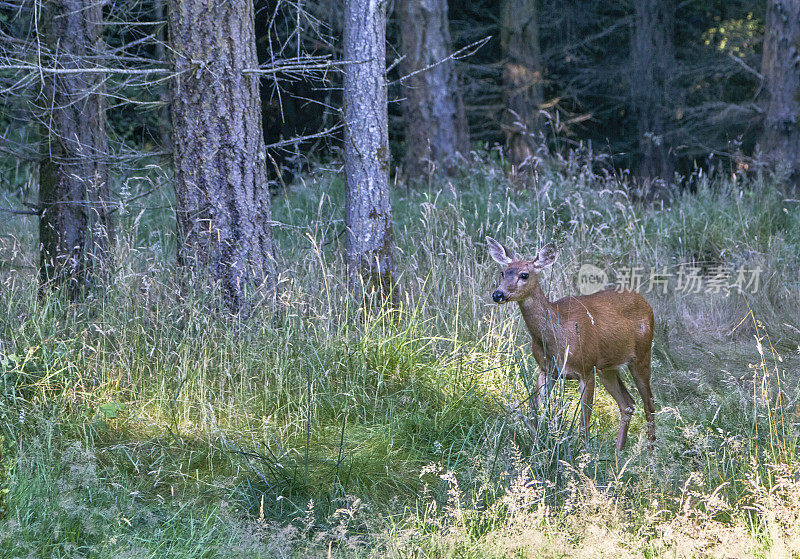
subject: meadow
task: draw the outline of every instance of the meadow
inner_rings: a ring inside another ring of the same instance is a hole
[[[2,215],[0,287],[1,555],[5,557],[784,557],[800,555],[800,467],[796,456],[800,416],[800,201],[782,188],[786,177],[761,170],[719,170],[710,176],[699,170],[665,200],[639,197],[627,174],[614,172],[602,156],[580,148],[568,156],[544,155],[526,184],[510,182],[496,153],[484,153],[450,177],[433,177],[419,185],[395,184],[393,197],[398,286],[396,306],[362,306],[349,295],[344,275],[344,186],[339,172],[320,164],[279,190],[272,203],[280,273],[278,302],[264,301],[246,321],[215,310],[213,295],[176,281],[174,216],[167,186],[122,208],[113,269],[104,286],[74,304],[60,294],[37,297],[35,221]],[[525,256],[552,240],[561,256],[540,281],[551,300],[577,292],[578,270],[590,263],[618,279],[641,269],[642,291],[656,312],[652,383],[657,409],[655,449],[648,451],[640,399],[625,451],[614,453],[618,411],[611,397],[599,387],[590,431],[578,431],[576,383],[559,384],[533,433],[527,429],[528,391],[537,370],[517,307],[490,302],[500,271],[486,253],[485,235],[500,239]],[[123,197],[170,181],[159,167],[117,180]],[[705,282],[698,287],[679,283],[690,268]],[[749,275],[742,289],[727,289],[742,269]],[[649,284],[651,269],[666,283]],[[725,282],[711,282],[725,270]]]

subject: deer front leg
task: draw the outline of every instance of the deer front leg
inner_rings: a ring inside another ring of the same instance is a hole
[[[533,353],[539,369],[536,381],[535,388],[532,388],[529,396],[531,415],[527,422],[528,427],[535,438],[537,429],[543,420],[551,386],[552,381],[548,378],[553,369],[541,347],[533,344]]]
[[[591,416],[595,390],[595,378],[594,369],[588,373],[580,374],[581,408],[581,421],[580,423],[581,429],[584,433],[588,432],[589,425]]]
[[[539,373],[537,378],[536,387],[536,394],[535,396],[536,408],[538,412],[543,412],[547,403],[549,396],[550,386],[548,382],[548,374],[547,369],[540,367]]]
[[[550,393],[556,380],[553,375],[555,368],[555,363],[546,363],[539,366],[539,372],[536,382],[536,392],[532,397],[532,407],[535,407],[534,414],[537,425],[541,425],[545,419],[549,403]],[[550,430],[560,431],[558,417],[557,413],[550,416]]]
[[[533,438],[536,439],[537,435],[538,427],[543,419],[544,415],[544,407],[547,397],[547,390],[546,377],[540,365],[535,388],[530,389],[529,397],[530,413],[530,418],[523,420],[530,431]]]
[[[547,358],[541,346],[534,342],[532,345],[532,351],[539,368],[536,384],[535,394],[531,395],[531,402],[533,411],[537,414],[543,411],[549,395],[549,389],[548,376],[552,373],[553,365]]]

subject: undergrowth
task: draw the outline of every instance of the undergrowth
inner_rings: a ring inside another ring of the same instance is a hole
[[[38,298],[35,282],[35,232],[31,223],[7,221],[1,247],[7,262],[0,288],[1,418],[0,553],[4,556],[162,557],[371,555],[413,557],[786,555],[800,553],[800,491],[797,462],[800,234],[797,201],[781,193],[779,176],[692,176],[693,187],[666,203],[634,199],[626,177],[603,171],[602,159],[578,149],[568,157],[542,157],[526,186],[512,185],[488,154],[455,175],[420,186],[399,185],[392,192],[400,292],[397,307],[364,309],[350,300],[343,274],[343,185],[339,175],[320,166],[273,199],[274,231],[281,254],[278,310],[266,304],[245,322],[210,311],[203,292],[185,294],[175,280],[173,223],[166,212],[123,212],[114,270],[106,288],[75,304],[58,295]],[[591,263],[618,279],[627,268],[661,269],[673,279],[680,269],[693,266],[706,276],[719,267],[762,269],[758,291],[697,292],[641,286],[657,313],[653,373],[658,441],[653,452],[646,450],[641,411],[637,411],[627,449],[618,455],[613,449],[618,417],[612,398],[599,390],[592,427],[585,434],[577,430],[575,385],[561,384],[534,432],[528,429],[528,390],[537,371],[516,309],[490,303],[498,272],[485,253],[484,236],[499,238],[524,255],[553,240],[561,258],[542,281],[551,299],[576,293],[580,266]],[[151,167],[145,176],[123,178],[127,189],[137,180],[152,182],[159,171]],[[169,207],[169,196],[157,191],[153,207]]]

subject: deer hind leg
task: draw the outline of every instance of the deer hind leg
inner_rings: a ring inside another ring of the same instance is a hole
[[[650,385],[651,365],[651,351],[649,347],[647,350],[636,357],[629,365],[630,369],[638,390],[642,398],[643,402],[647,427],[648,439],[651,445],[655,440],[654,405],[652,393]]]
[[[616,447],[617,451],[621,451],[624,447],[626,442],[629,425],[635,409],[635,402],[622,381],[619,368],[613,367],[600,371],[599,376],[600,381],[609,393],[614,399],[620,410],[620,423]]]

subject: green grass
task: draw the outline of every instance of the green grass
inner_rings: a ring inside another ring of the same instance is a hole
[[[343,277],[343,183],[337,174],[318,168],[272,200],[280,253],[280,311],[263,308],[246,324],[208,311],[203,293],[182,297],[175,276],[173,224],[168,211],[126,213],[109,288],[80,304],[36,296],[34,225],[17,218],[4,222],[1,251],[8,262],[0,289],[1,413],[4,469],[0,556],[157,557],[375,555],[426,557],[738,555],[800,552],[796,448],[798,413],[800,220],[795,201],[781,194],[773,176],[700,179],[696,189],[665,205],[632,200],[625,179],[595,172],[593,156],[575,151],[568,159],[544,158],[529,189],[514,187],[488,158],[421,188],[396,187],[393,202],[401,296],[398,308],[364,310],[349,299]],[[681,265],[763,267],[762,286],[756,294],[644,293],[655,309],[657,323],[652,382],[657,404],[657,447],[652,454],[645,449],[641,411],[637,411],[626,451],[614,455],[617,408],[601,389],[589,433],[577,433],[575,385],[560,385],[534,439],[521,420],[529,414],[525,396],[536,370],[516,308],[492,306],[489,298],[498,274],[483,245],[485,235],[507,240],[520,254],[531,254],[546,241],[557,242],[562,256],[543,282],[552,299],[574,293],[578,268],[588,262],[614,272],[633,265],[676,271]],[[163,188],[150,203],[160,209],[172,203]],[[152,183],[158,169],[122,180]]]

